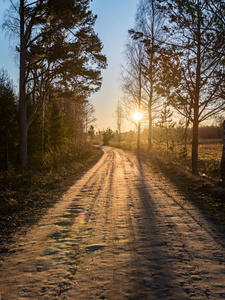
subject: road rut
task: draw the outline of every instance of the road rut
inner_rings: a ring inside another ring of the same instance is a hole
[[[0,256],[0,289],[1,299],[77,299],[81,300],[98,299],[135,299],[165,299],[177,300],[190,299],[225,299],[225,239],[223,234],[192,204],[158,171],[148,168],[137,159],[134,155],[122,150],[108,147],[103,147],[104,154],[97,164],[72,186],[45,216],[23,236],[17,239],[8,253]]]

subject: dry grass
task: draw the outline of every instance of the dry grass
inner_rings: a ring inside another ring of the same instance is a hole
[[[199,164],[200,172],[204,173],[210,177],[214,179],[220,179],[220,170],[219,172],[220,166],[220,162],[221,160],[223,147],[222,142],[219,142],[215,143],[200,143],[199,146]]]
[[[220,180],[220,162],[221,160],[223,147],[222,140],[200,140],[199,145],[199,169],[200,173],[204,174],[209,177],[215,180]],[[191,170],[191,153],[192,149],[191,144],[188,144],[185,152],[183,145],[179,143],[169,143],[169,149],[167,149],[166,143],[161,141],[153,140],[153,147],[152,154],[158,156],[162,160],[177,163],[183,165]],[[115,142],[111,142],[112,146],[118,147],[129,150],[136,151],[136,141],[133,140],[129,141],[121,141],[121,143]],[[142,140],[141,145],[141,152],[143,156],[148,155],[147,146],[147,141]]]
[[[200,173],[205,175],[210,178],[216,180],[220,180],[220,163],[222,155],[223,145],[221,140],[200,140],[199,145],[199,169]],[[170,162],[177,163],[186,167],[191,170],[191,153],[192,149],[191,144],[188,144],[185,152],[183,145],[176,143],[169,143],[169,148],[168,150],[165,142],[153,140],[153,145],[152,154],[155,155],[166,162]],[[110,143],[116,147],[120,147],[129,150],[136,151],[136,141],[121,141],[121,143],[115,142]],[[148,156],[147,145],[147,141],[142,140],[141,145],[141,152],[142,156]]]
[[[221,140],[200,140],[199,145],[199,151],[198,155],[199,159],[199,172],[215,180],[220,180],[220,163],[222,155],[223,145]],[[191,144],[187,144],[187,151],[184,151],[183,145],[176,143],[167,151],[165,143],[159,142],[161,143],[153,143],[153,153],[163,159],[178,163],[187,167],[191,170],[191,154],[192,148]]]
[[[199,172],[215,180],[219,180],[220,178],[220,164],[222,153],[223,146],[221,141],[203,140],[199,144],[199,151],[198,155],[199,159]],[[187,152],[185,153],[182,146],[176,147],[173,151],[169,151],[168,155],[171,160],[175,162],[177,162],[191,169],[191,154],[192,148],[190,144],[188,144],[187,147]]]

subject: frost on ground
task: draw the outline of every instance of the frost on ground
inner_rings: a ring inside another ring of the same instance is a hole
[[[31,228],[26,235],[18,237],[8,252],[0,255],[0,292],[2,300],[15,299],[75,299],[79,300],[100,299],[118,300],[123,299],[165,299],[177,300],[194,299],[225,299],[225,254],[224,250],[225,240],[223,235],[217,231],[214,225],[209,223],[201,213],[181,195],[161,173],[150,169],[140,163],[134,155],[121,150],[105,147],[103,156],[99,162],[78,181],[69,190],[57,204],[43,217],[39,223]]]

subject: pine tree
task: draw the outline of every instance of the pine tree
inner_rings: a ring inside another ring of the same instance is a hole
[[[101,69],[106,67],[106,57],[101,54],[102,46],[101,41],[94,31],[94,25],[96,18],[89,9],[90,0],[70,0],[66,1],[58,0],[40,0],[36,1],[20,0],[19,9],[16,4],[11,5],[19,15],[20,25],[20,46],[17,48],[20,55],[20,85],[19,108],[20,142],[20,158],[22,167],[26,167],[27,161],[27,136],[29,127],[38,114],[46,100],[47,95],[51,93],[54,85],[61,86],[61,90],[63,89],[73,93],[75,90],[87,95],[99,89],[101,85]],[[5,26],[13,32],[18,25],[14,23],[19,17],[11,14]],[[30,114],[28,114],[28,104],[31,96],[33,108]]]
[[[108,129],[103,133],[103,145],[109,145],[109,142],[114,138],[114,134],[113,132],[110,128],[106,128]]]
[[[172,113],[170,109],[167,105],[167,103],[164,103],[163,108],[161,111],[160,118],[157,125],[160,127],[163,132],[164,139],[166,143],[167,148],[167,152],[168,154],[169,146],[169,137],[171,129],[174,128],[175,124],[172,117],[173,115],[173,111]]]
[[[63,121],[62,108],[61,110],[60,104],[58,101],[54,100],[51,104],[49,109],[48,126],[48,143],[49,149],[55,151],[55,152],[60,151],[62,151],[66,143],[66,132],[65,125]]]
[[[14,164],[17,162],[18,134],[17,110],[16,99],[12,84],[5,70],[0,71],[0,169],[8,169],[10,164],[16,165]]]
[[[88,134],[91,139],[92,143],[93,142],[95,135],[95,130],[93,125],[91,125],[88,131]]]

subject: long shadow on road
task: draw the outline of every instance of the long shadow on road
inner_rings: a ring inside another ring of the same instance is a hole
[[[191,264],[190,258],[187,255],[185,249],[182,249],[183,245],[179,245],[179,242],[175,245],[179,247],[175,250],[170,243],[169,236],[167,233],[167,229],[169,230],[172,225],[164,223],[164,220],[160,220],[157,211],[158,209],[156,201],[152,197],[150,189],[146,184],[146,179],[140,159],[138,159],[139,180],[136,182],[136,186],[143,208],[141,216],[142,220],[138,226],[139,230],[137,241],[140,253],[146,263],[142,268],[143,272],[143,279],[144,289],[147,295],[152,295],[152,299],[190,299],[190,297],[196,297],[196,287],[192,287],[186,267]],[[197,299],[207,299],[208,297],[207,293],[200,288],[198,293],[200,298]],[[149,296],[145,299],[150,299]]]

